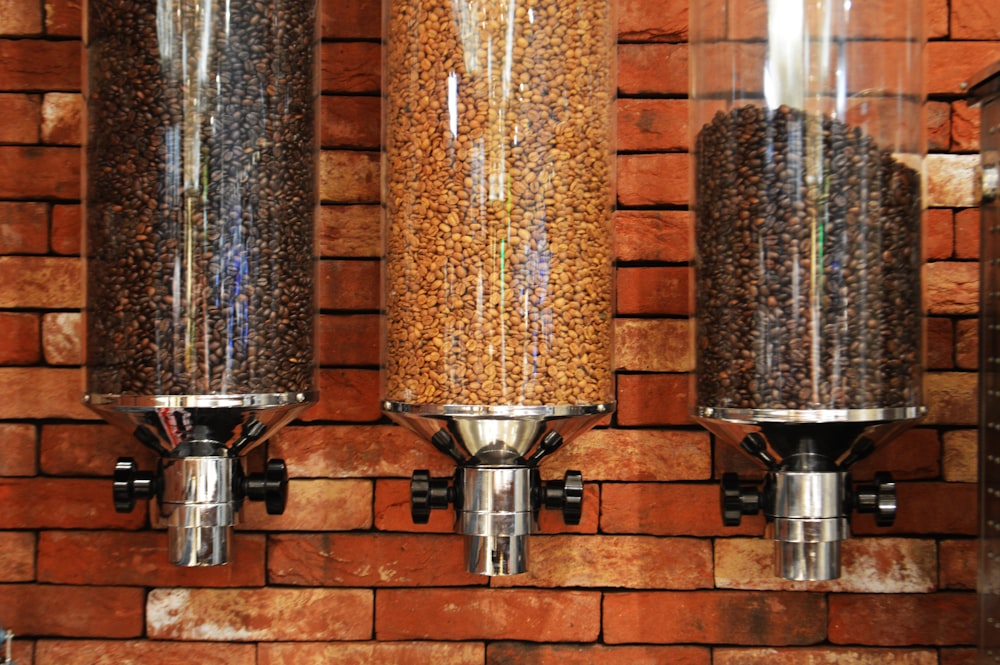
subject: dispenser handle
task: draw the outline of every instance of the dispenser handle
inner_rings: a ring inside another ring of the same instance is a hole
[[[739,526],[743,515],[755,515],[760,511],[762,501],[761,492],[751,486],[741,486],[738,473],[724,473],[720,484],[721,492],[721,505],[723,522],[725,526]]]
[[[887,472],[877,472],[875,476],[873,485],[858,486],[855,493],[855,507],[858,513],[873,514],[877,526],[884,527],[891,527],[894,523],[897,511],[897,505],[896,484],[891,474]]]
[[[582,473],[577,470],[566,470],[563,481],[548,481],[543,488],[543,495],[546,508],[562,510],[564,523],[568,525],[577,525],[581,522],[584,487]]]
[[[112,488],[114,505],[117,512],[122,513],[130,513],[135,507],[137,499],[148,499],[153,497],[157,488],[157,475],[153,472],[140,471],[134,458],[124,457],[118,459],[114,470]]]
[[[428,524],[432,508],[447,508],[455,499],[455,490],[450,485],[448,480],[432,479],[428,470],[415,470],[412,475],[410,488],[411,504],[411,519],[416,524]]]
[[[272,459],[267,461],[264,473],[250,474],[244,481],[244,495],[251,500],[264,501],[267,513],[271,515],[283,515],[287,503],[288,491],[288,478],[287,467],[283,459]]]

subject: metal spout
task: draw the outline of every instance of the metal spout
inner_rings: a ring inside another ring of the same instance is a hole
[[[230,529],[235,525],[237,512],[233,493],[235,466],[239,463],[235,458],[215,456],[164,459],[162,470],[163,486],[160,510],[168,525],[168,557],[171,564],[182,566],[214,566],[228,563],[230,556]]]
[[[848,538],[850,532],[845,507],[847,494],[848,474],[843,471],[796,471],[780,470],[772,473],[773,497],[765,509],[770,522],[769,528],[775,541],[775,570],[785,579],[801,581],[816,581],[836,579],[840,576],[840,541]]]
[[[469,573],[489,575],[510,575],[522,573],[527,569],[527,535],[537,529],[536,514],[532,503],[533,487],[537,482],[537,472],[526,466],[467,466],[459,470],[461,492],[456,507],[457,531],[466,535],[466,566]]]

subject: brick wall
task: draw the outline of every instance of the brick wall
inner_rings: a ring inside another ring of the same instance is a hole
[[[19,634],[14,655],[20,663],[79,665],[106,663],[298,665],[328,663],[670,663],[678,665],[820,664],[972,665],[975,636],[977,212],[972,178],[978,150],[978,114],[962,101],[965,80],[1000,55],[1000,6],[992,0],[928,0],[931,27],[929,205],[926,221],[928,334],[927,421],[856,469],[858,478],[887,467],[900,478],[901,517],[888,531],[861,517],[844,549],[844,577],[810,587],[773,578],[761,518],[749,518],[736,530],[721,527],[715,478],[720,470],[749,470],[751,464],[687,420],[686,373],[693,363],[687,346],[691,239],[687,214],[686,5],[683,0],[620,0],[617,387],[620,406],[611,426],[588,433],[542,466],[549,478],[580,467],[588,480],[583,522],[569,529],[547,514],[542,535],[533,537],[529,574],[492,580],[463,572],[461,537],[450,533],[450,515],[436,513],[424,528],[410,524],[407,477],[415,467],[447,475],[451,464],[426,443],[383,422],[377,404],[379,7],[377,0],[325,0],[323,28],[322,208],[321,402],[268,447],[291,464],[291,496],[285,516],[268,517],[258,504],[247,508],[230,567],[182,570],[165,564],[165,535],[143,511],[121,516],[111,509],[109,475],[117,455],[134,455],[148,468],[153,456],[80,406],[80,10],[78,0],[0,0],[0,623]]]

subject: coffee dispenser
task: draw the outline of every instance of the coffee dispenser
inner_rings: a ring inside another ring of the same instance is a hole
[[[896,511],[895,486],[890,474],[880,472],[872,485],[854,488],[849,467],[881,446],[922,415],[921,390],[922,321],[920,228],[923,142],[923,4],[904,0],[855,3],[838,0],[711,0],[691,5],[691,116],[696,262],[696,378],[693,393],[695,417],[721,440],[753,457],[767,471],[763,486],[745,485],[728,472],[722,479],[722,511],[726,524],[739,524],[742,515],[764,511],[775,546],[775,571],[791,580],[823,580],[839,577],[839,543],[848,536],[851,511],[874,513],[877,523],[891,525]]]
[[[417,433],[454,459],[457,469],[453,479],[433,479],[424,471],[415,472],[410,486],[414,521],[426,522],[431,510],[455,505],[457,531],[466,535],[466,561],[469,572],[501,576],[525,571],[528,539],[542,505],[562,510],[567,523],[579,522],[583,492],[582,474],[571,470],[560,480],[542,483],[537,466],[543,457],[614,411],[611,359],[613,277],[612,268],[614,33],[609,0],[384,0],[383,198],[385,214],[383,410],[395,421]]]
[[[241,458],[317,399],[314,372],[314,218],[317,196],[318,37],[316,0],[267,0],[255,3],[231,3],[220,0],[162,0],[154,4],[123,0],[90,0],[86,12],[86,397],[86,405],[160,455],[156,471],[140,471],[132,459],[120,459],[114,473],[113,492],[116,509],[129,512],[140,498],[156,498],[167,525],[170,563],[187,566],[224,564],[229,560],[229,534],[244,500],[265,500],[269,514],[284,511],[288,476],[282,460],[269,460],[263,472],[248,473]]]

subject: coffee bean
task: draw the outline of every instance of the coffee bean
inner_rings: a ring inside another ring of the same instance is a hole
[[[749,104],[728,113],[719,112],[699,133],[696,141],[695,202],[697,256],[697,399],[699,406],[740,409],[842,409],[894,408],[918,405],[921,332],[920,268],[920,176],[853,126],[784,106],[772,111]]]
[[[135,0],[92,0],[88,4],[87,146],[86,219],[87,243],[87,344],[88,392],[101,394],[170,395],[287,393],[313,389],[313,239],[316,174],[315,110],[316,7],[314,0],[279,0],[216,6],[216,13],[204,11],[209,4],[196,0],[159,4]]]
[[[613,399],[611,372],[612,259],[611,234],[613,155],[611,123],[613,34],[608,0],[528,0],[511,5],[479,0],[456,4],[447,0],[390,0],[386,24],[385,171],[386,241],[385,290],[386,327],[384,398],[414,404],[559,405],[607,403]]]

